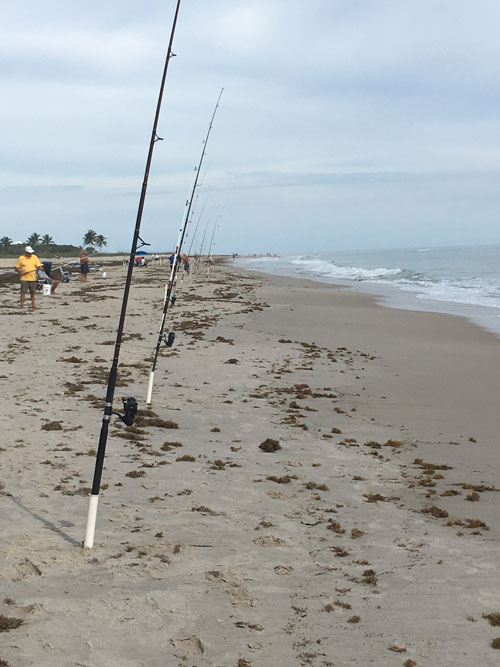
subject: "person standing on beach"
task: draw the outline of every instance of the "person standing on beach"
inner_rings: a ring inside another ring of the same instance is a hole
[[[30,293],[32,309],[36,309],[35,300],[37,275],[36,274],[37,269],[43,269],[43,267],[33,248],[29,245],[25,247],[25,253],[20,256],[14,268],[20,277],[21,282],[20,307],[24,308],[25,297],[28,290]]]
[[[87,278],[89,270],[89,260],[87,251],[83,250],[80,257],[80,267],[81,273],[80,282],[87,282]]]
[[[186,275],[189,275],[189,257],[185,252],[182,256],[184,271]]]

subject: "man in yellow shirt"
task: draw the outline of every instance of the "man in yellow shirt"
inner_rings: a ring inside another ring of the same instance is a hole
[[[36,285],[37,277],[36,270],[43,267],[40,262],[39,258],[34,254],[34,250],[30,245],[26,246],[24,254],[20,256],[14,268],[20,277],[21,283],[20,308],[23,308],[26,294],[29,290],[31,298],[32,309],[36,309],[35,303]]]

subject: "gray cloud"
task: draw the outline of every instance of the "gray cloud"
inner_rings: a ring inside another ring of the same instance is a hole
[[[164,139],[155,149],[143,232],[161,249],[174,241],[219,87],[226,87],[208,148],[206,178],[199,194],[210,195],[205,214],[215,219],[225,204],[218,249],[273,250],[379,244],[468,242],[473,233],[484,242],[499,242],[495,221],[500,213],[497,183],[500,166],[499,121],[500,47],[496,36],[500,6],[491,0],[443,0],[438,3],[392,0],[266,0],[193,0],[182,3],[159,130]],[[132,232],[163,61],[175,3],[155,0],[142,5],[129,0],[77,3],[49,0],[41,4],[22,0],[4,7],[0,45],[2,97],[0,120],[4,133],[0,178],[3,200],[0,234],[13,237],[39,231],[64,242],[78,242],[89,226],[108,237],[110,249],[126,249],[127,224]]]

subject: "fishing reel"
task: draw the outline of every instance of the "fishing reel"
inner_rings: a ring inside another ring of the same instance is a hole
[[[166,346],[170,348],[173,344],[175,339],[175,332],[171,331],[168,334],[168,336],[164,333],[161,339],[164,342]]]
[[[175,294],[170,297],[170,303],[173,307],[174,306],[177,298]]]
[[[118,416],[123,423],[127,426],[132,426],[137,412],[138,406],[136,399],[133,397],[122,398],[123,404],[124,415],[117,412],[111,413]]]

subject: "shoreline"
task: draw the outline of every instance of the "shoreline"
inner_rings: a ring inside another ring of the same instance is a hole
[[[233,265],[235,269],[263,274],[270,277],[275,276],[301,280],[309,280],[315,283],[340,287],[375,297],[380,305],[389,308],[422,312],[430,312],[455,316],[464,318],[500,338],[500,315],[496,308],[462,302],[433,299],[417,289],[406,290],[395,284],[384,283],[380,282],[358,281],[346,278],[331,278],[331,283],[326,276],[302,275],[294,275],[284,269],[276,273],[268,272],[263,269],[254,269],[244,266]],[[242,257],[238,259],[244,260],[249,258]]]
[[[166,277],[165,266],[134,272],[115,402],[125,395],[136,396],[143,414],[138,426],[127,429],[113,420],[107,449],[94,550],[81,550],[91,479],[124,274],[121,267],[110,268],[107,278],[94,274],[85,287],[75,281],[62,285],[55,297],[38,297],[40,310],[22,313],[17,308],[18,286],[6,285],[1,332],[7,354],[0,371],[5,383],[2,450],[0,574],[4,593],[0,614],[21,619],[24,624],[4,634],[0,657],[14,667],[49,664],[53,667],[102,664],[111,667],[275,665],[404,665],[408,659],[419,667],[495,665],[498,658],[490,643],[499,633],[482,615],[500,611],[498,488],[498,419],[495,398],[500,368],[497,337],[460,318],[384,308],[371,296],[315,282],[239,271],[228,263],[183,281],[173,314],[177,335],[174,347],[160,353],[151,412],[144,405],[150,361],[157,334]],[[271,439],[282,447],[274,452],[258,447]]]

